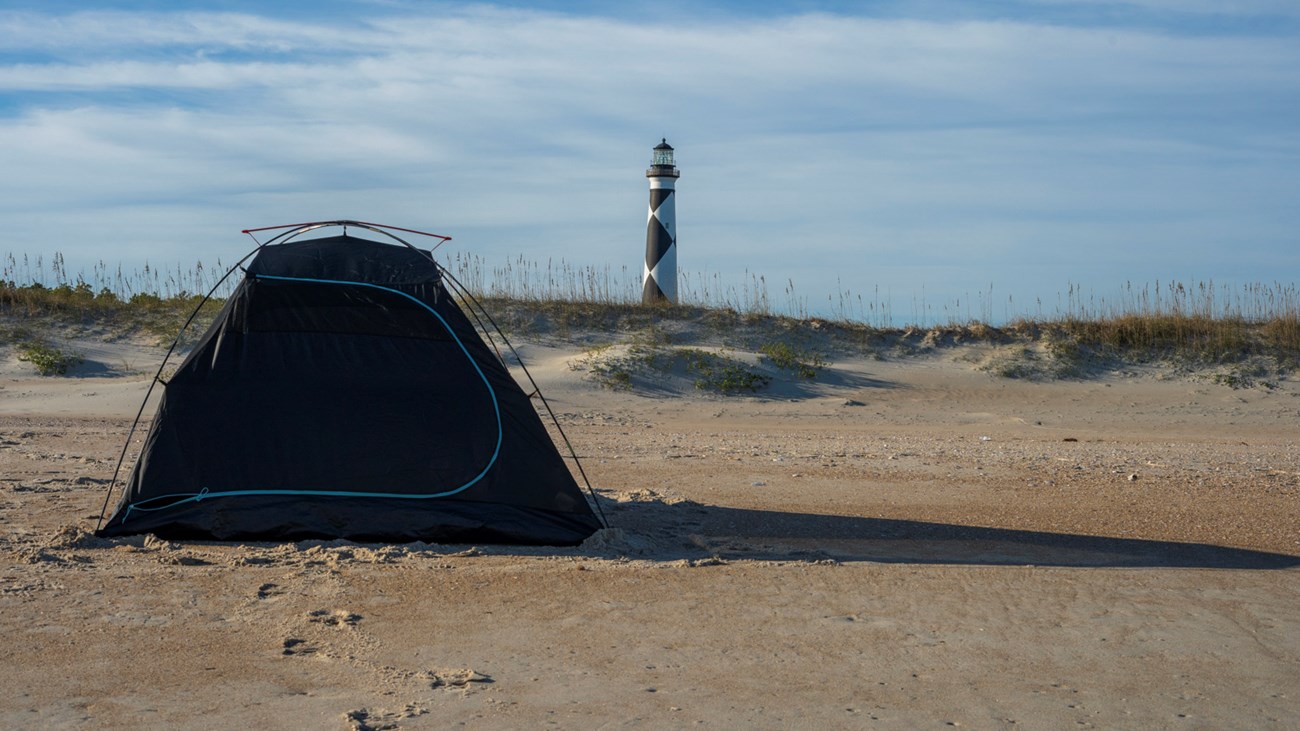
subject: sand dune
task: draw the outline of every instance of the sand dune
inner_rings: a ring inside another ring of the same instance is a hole
[[[102,541],[91,534],[132,417],[162,353],[148,346],[78,343],[88,362],[70,378],[40,378],[9,354],[0,366],[0,675],[0,725],[16,728],[537,728],[1197,728],[1286,729],[1300,726],[1300,388],[1292,381],[1246,390],[1139,368],[1078,381],[1028,382],[996,378],[971,366],[975,354],[953,348],[900,358],[837,357],[813,380],[779,379],[757,396],[710,396],[671,382],[638,393],[605,390],[574,369],[582,349],[566,343],[531,341],[521,350],[580,456],[611,526],[576,549],[523,549],[499,546],[173,543],[146,537]]]

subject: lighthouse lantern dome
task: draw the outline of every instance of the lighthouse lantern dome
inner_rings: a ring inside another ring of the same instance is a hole
[[[662,138],[662,142],[654,147],[653,152],[653,165],[670,167],[674,166],[674,149],[666,143],[666,138]]]

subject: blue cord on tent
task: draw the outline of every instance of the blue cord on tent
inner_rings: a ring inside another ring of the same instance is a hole
[[[498,433],[493,453],[486,466],[473,478],[461,486],[436,493],[420,494],[389,493],[354,491],[298,490],[244,490],[214,491],[204,487],[200,492],[157,496],[146,502],[154,502],[172,498],[178,500],[156,508],[146,508],[134,503],[124,506],[123,524],[129,519],[132,512],[150,512],[167,509],[188,503],[217,498],[257,495],[300,495],[377,498],[388,499],[427,499],[448,497],[463,492],[482,480],[495,464],[499,456],[503,438],[503,427],[498,399],[490,382],[464,344],[443,317],[435,310],[417,298],[402,291],[370,283],[340,280],[330,280],[263,275],[249,275],[254,278],[299,283],[366,287],[396,294],[411,300],[437,318],[464,354],[486,387],[493,407]]]

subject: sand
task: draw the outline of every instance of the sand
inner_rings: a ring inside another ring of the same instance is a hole
[[[1189,375],[1137,368],[1069,381],[1029,382],[997,378],[972,367],[972,354],[957,347],[887,359],[837,355],[814,381],[779,380],[760,396],[711,396],[680,387],[631,394],[601,388],[572,367],[581,349],[561,342],[526,342],[523,353],[578,452],[612,527],[574,549],[329,542],[226,544],[95,538],[92,533],[126,433],[161,353],[142,344],[75,343],[89,357],[71,378],[41,378],[5,351],[0,374],[0,725],[7,728],[665,728],[1288,729],[1300,727],[1300,383],[1237,390]]]

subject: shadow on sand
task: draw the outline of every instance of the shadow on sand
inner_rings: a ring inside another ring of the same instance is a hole
[[[766,384],[752,391],[737,389],[732,395],[741,395],[760,400],[785,400],[810,398],[842,393],[846,390],[879,390],[903,388],[899,383],[833,367],[820,369],[815,378],[802,378],[792,372],[769,366],[754,368],[754,373],[761,373],[770,379]],[[685,394],[696,394],[701,390],[694,385],[697,377],[678,368],[673,370],[642,369],[632,375],[628,389],[640,396],[650,398],[675,398]]]
[[[658,559],[694,559],[709,555],[725,559],[865,561],[891,563],[1064,566],[1068,567],[1130,567],[1256,569],[1284,569],[1300,566],[1300,556],[1201,544],[953,525],[905,520],[766,511],[685,503],[646,502],[603,503],[610,525],[653,541]]]

